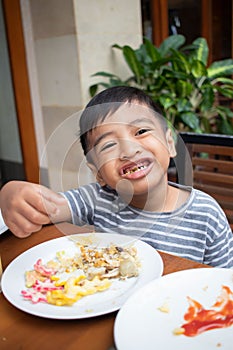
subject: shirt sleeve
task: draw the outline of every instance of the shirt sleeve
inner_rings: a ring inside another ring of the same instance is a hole
[[[217,202],[215,207],[219,210],[212,214],[215,215],[214,225],[213,220],[209,220],[209,229],[207,234],[205,259],[204,263],[208,264],[212,266],[216,266],[226,268],[233,268],[233,233],[228,222],[224,212]]]
[[[65,192],[61,193],[67,200],[71,213],[72,219],[72,223],[79,226],[82,226],[86,224],[93,225],[94,221],[93,221],[95,205],[96,205],[95,201],[96,195],[96,189],[92,186],[84,186],[77,189],[70,190]]]

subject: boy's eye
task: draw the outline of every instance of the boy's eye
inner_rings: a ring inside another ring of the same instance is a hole
[[[141,128],[141,129],[137,131],[136,135],[141,135],[145,133],[150,131],[150,129],[148,128]]]
[[[115,144],[115,142],[109,142],[105,144],[100,148],[100,151],[103,151],[108,149],[114,146]]]

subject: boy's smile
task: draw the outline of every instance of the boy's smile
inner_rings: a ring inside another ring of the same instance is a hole
[[[151,159],[145,158],[146,159],[141,159],[137,161],[133,162],[126,163],[120,170],[120,175],[125,178],[130,179],[138,179],[147,175],[150,171],[153,165]]]

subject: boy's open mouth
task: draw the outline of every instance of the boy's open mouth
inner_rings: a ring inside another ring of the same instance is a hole
[[[120,172],[122,176],[123,175],[127,175],[131,174],[144,170],[150,165],[150,161],[149,160],[145,160],[138,163],[133,163],[122,168]]]

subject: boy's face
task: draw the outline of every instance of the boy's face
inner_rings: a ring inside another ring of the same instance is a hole
[[[113,114],[109,116],[90,133],[88,137],[91,151],[89,155],[92,160],[92,164],[88,163],[101,185],[108,185],[117,190],[119,194],[127,196],[127,191],[129,196],[144,196],[157,190],[162,183],[167,182],[167,169],[169,165],[170,157],[175,157],[175,149],[170,130],[164,131],[159,121],[148,108],[141,105],[131,104],[126,104],[121,107]]]

